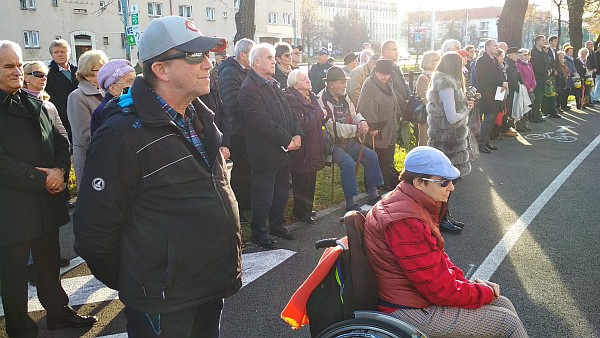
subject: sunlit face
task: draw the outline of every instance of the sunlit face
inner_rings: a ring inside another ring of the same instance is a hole
[[[311,81],[310,80],[308,74],[304,72],[300,72],[297,77],[297,83],[293,86],[298,90],[308,90],[312,89]]]
[[[588,50],[593,50],[594,47],[593,42],[589,41],[585,43],[587,44],[585,45]]]
[[[473,48],[469,51],[468,58],[469,60],[473,60],[476,56],[477,52],[475,48]]]
[[[357,67],[359,63],[358,58],[354,60],[347,65],[350,70],[352,70]]]
[[[329,92],[333,97],[337,98],[341,97],[346,94],[347,82],[347,80],[336,80],[334,81],[330,81],[327,83],[327,87]]]
[[[98,62],[92,69],[92,75],[86,76],[85,77],[86,80],[94,85],[94,86],[99,87],[97,78],[99,70],[104,66],[104,62]]]
[[[69,56],[70,56],[67,48],[62,46],[56,46],[52,48],[52,52],[51,55],[54,62],[60,65],[64,65],[67,64]]]
[[[317,61],[319,64],[323,64],[326,63],[329,57],[329,55],[325,54],[321,55],[318,55]]]
[[[391,76],[391,74],[387,74],[376,72],[375,73],[375,74],[378,80],[383,83],[387,83],[389,80]]]
[[[497,59],[499,64],[503,64],[504,63],[505,55],[503,54],[499,54],[501,55],[497,56]]]
[[[263,49],[261,53],[260,57],[256,58],[254,66],[255,71],[260,75],[266,78],[270,78],[271,76],[275,74],[275,68],[276,62],[275,57],[272,51],[268,49]]]
[[[562,54],[558,54],[558,60],[562,63],[565,59],[565,55],[561,53]]]
[[[517,61],[518,59],[518,53],[511,53],[507,55],[507,57],[514,61]]]
[[[570,48],[566,50],[565,53],[570,56],[572,57],[573,55],[573,48]]]
[[[546,39],[545,37],[541,37],[536,43],[536,46],[541,49],[543,47],[546,45]]]
[[[24,74],[24,79],[27,88],[36,91],[40,91],[45,89],[47,82],[47,72],[43,70],[36,66],[32,66],[30,74]],[[38,76],[43,74],[45,75],[41,78]]]
[[[498,45],[496,41],[492,41],[487,45],[486,50],[486,51],[489,55],[493,55],[493,56],[497,55],[498,49]]]
[[[135,79],[135,72],[129,72],[119,79],[109,87],[109,91],[113,96],[117,97],[121,96],[125,88],[127,88],[131,87]]]
[[[419,178],[415,178],[413,181],[414,186],[421,191],[431,198],[436,202],[447,202],[451,192],[455,189],[453,184],[451,181],[446,187],[442,187],[440,183],[428,181],[423,180]],[[446,179],[439,176],[433,176],[429,179],[442,181]]]
[[[587,58],[587,57],[589,53],[587,49],[583,49],[582,51],[581,49],[580,55],[581,53],[581,58],[583,59]]]
[[[4,91],[10,94],[17,92],[22,87],[24,79],[22,55],[18,54],[16,50],[11,47],[7,47],[0,49],[0,90]]]
[[[190,100],[196,97],[208,94],[210,91],[210,71],[212,68],[212,64],[209,58],[205,56],[200,63],[190,63],[184,58],[177,59],[166,61],[166,66],[168,73],[168,80],[172,90],[180,92],[182,96],[183,96]]]
[[[382,50],[382,58],[387,59],[389,59],[395,62],[398,60],[399,54],[397,44],[394,42],[389,42]]]
[[[557,39],[553,39],[555,40],[549,41],[549,43],[550,47],[555,48],[556,48],[556,45],[557,47],[559,40]]]
[[[285,68],[286,68],[292,64],[292,56],[291,52],[287,51],[284,54],[279,57],[276,57],[277,63],[278,63]]]
[[[298,48],[294,48],[292,51],[291,55],[292,57],[292,62],[297,64],[301,62],[301,59],[302,55],[299,49]]]

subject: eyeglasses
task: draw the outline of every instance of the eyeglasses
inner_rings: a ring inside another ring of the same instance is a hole
[[[30,73],[24,73],[27,75],[31,75],[37,78],[42,78],[47,77],[47,74],[41,71],[34,71]]]
[[[442,180],[425,178],[421,178],[422,180],[432,182],[437,183],[441,185],[441,187],[446,187],[454,180],[450,179],[446,179]]]
[[[207,50],[206,52],[198,53],[191,53],[183,52],[171,55],[161,59],[157,60],[158,61],[166,61],[178,59],[185,59],[188,64],[199,64],[203,62],[204,58],[209,56],[209,52]]]
[[[290,53],[286,53],[281,56],[288,58],[292,56],[291,55]]]

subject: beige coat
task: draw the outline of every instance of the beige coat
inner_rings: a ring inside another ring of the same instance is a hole
[[[354,69],[350,74],[350,79],[348,82],[347,92],[350,99],[355,106],[357,106],[361,90],[363,85],[365,81],[370,75],[371,70],[375,67],[375,62],[368,61],[370,62],[359,66]]]
[[[71,125],[72,132],[74,169],[77,180],[82,177],[86,156],[87,149],[91,139],[90,128],[91,116],[93,112],[100,103],[105,94],[88,81],[81,81],[77,89],[72,92],[68,97],[67,104],[67,115]]]

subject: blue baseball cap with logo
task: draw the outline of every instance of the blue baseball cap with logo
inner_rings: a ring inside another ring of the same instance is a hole
[[[324,47],[322,47],[317,51],[318,55],[329,55],[329,51]]]
[[[460,172],[457,168],[453,166],[451,162],[445,154],[439,150],[435,148],[427,146],[418,146],[411,150],[407,155],[404,162],[405,170],[417,174],[423,174],[443,177],[441,178],[454,179],[460,177]]]

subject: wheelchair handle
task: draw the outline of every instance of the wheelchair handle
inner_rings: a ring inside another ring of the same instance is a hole
[[[328,238],[326,239],[322,239],[315,242],[315,246],[316,250],[330,247],[334,247],[338,245],[341,246],[344,250],[348,250],[347,246],[336,238]]]

